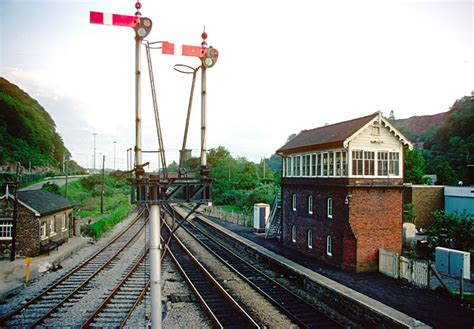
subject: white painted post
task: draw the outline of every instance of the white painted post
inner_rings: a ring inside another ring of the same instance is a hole
[[[150,271],[150,280],[151,302],[152,309],[151,310],[151,328],[162,328],[162,316],[161,311],[162,307],[161,298],[161,261],[160,263],[161,255],[160,230],[161,223],[160,222],[160,205],[150,205]]]

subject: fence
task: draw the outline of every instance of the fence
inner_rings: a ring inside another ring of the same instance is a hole
[[[216,207],[207,207],[204,211],[208,214],[212,216],[217,217],[226,221],[236,224],[244,226],[249,225],[248,223],[252,224],[252,220],[253,220],[251,216],[246,214],[226,211]]]
[[[430,288],[430,270],[428,261],[411,259],[403,256],[380,249],[379,252],[379,272],[391,277],[404,279],[417,286],[423,288]]]

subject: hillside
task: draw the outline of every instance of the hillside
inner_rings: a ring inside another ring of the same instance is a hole
[[[414,116],[404,119],[399,119],[395,120],[394,124],[402,133],[406,134],[409,139],[413,142],[419,142],[423,141],[423,135],[428,129],[436,127],[440,125],[447,120],[448,116],[448,112],[445,112],[432,115]]]
[[[456,184],[460,180],[470,182],[467,165],[472,165],[474,161],[472,154],[474,154],[474,99],[468,95],[455,101],[449,111],[433,115],[415,116],[405,119],[394,120],[394,125],[413,142],[419,143],[418,145],[421,149],[426,166],[425,167],[426,173],[434,173],[443,178],[437,183],[452,184]],[[445,179],[446,174],[451,178]]]
[[[19,162],[26,167],[30,164],[34,167],[58,167],[62,161],[63,154],[70,155],[69,151],[65,147],[62,139],[56,131],[55,123],[51,117],[39,103],[18,87],[5,79],[0,77],[0,165],[4,165]]]

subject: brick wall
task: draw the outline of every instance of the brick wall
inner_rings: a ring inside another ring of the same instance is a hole
[[[434,219],[432,212],[436,210],[444,210],[444,186],[416,185],[406,185],[404,188],[404,203],[413,203],[414,207],[414,212],[416,216],[415,222],[416,228],[428,228],[433,223]]]
[[[349,220],[349,224],[354,236],[357,241],[356,264],[347,264],[356,271],[372,271],[377,269],[378,263],[378,250],[381,249],[396,253],[401,253],[402,243],[402,187],[401,187],[381,188],[379,187],[375,188],[357,187],[352,189],[352,197],[350,201]]]
[[[367,180],[357,185],[350,185],[351,181],[343,182],[348,184],[341,184],[335,179],[325,181],[316,179],[304,179],[292,180],[288,179],[282,182],[283,212],[283,244],[306,255],[319,259],[343,269],[354,271],[376,271],[378,264],[378,249],[383,249],[397,253],[401,253],[402,237],[402,188],[400,182],[383,187],[377,186],[371,186]],[[333,219],[327,218],[327,205],[326,201],[329,197],[333,199]],[[326,238],[329,234],[332,238],[332,257],[326,253]],[[308,248],[307,241],[307,230],[313,230],[313,248]],[[308,214],[308,195],[313,195],[313,214]],[[297,196],[296,212],[292,210],[292,196],[294,192]],[[292,225],[296,225],[296,242],[292,242],[291,229]],[[347,194],[353,195],[349,199],[349,204],[345,204]]]
[[[347,211],[348,207],[345,203],[345,198],[347,194],[345,187],[335,186],[295,185],[282,186],[283,202],[283,243],[289,247],[309,256],[315,257],[333,265],[340,267],[343,262],[345,246],[345,243],[349,244],[355,242],[344,238],[347,225]],[[327,218],[327,198],[333,198],[333,218]],[[326,251],[328,234],[332,237],[332,256],[329,256]],[[311,229],[313,233],[313,247],[308,249],[307,233]],[[313,198],[313,214],[308,214],[308,197],[310,194]],[[297,194],[297,209],[293,212],[291,202],[293,193]],[[292,225],[296,225],[296,242],[292,242],[291,235],[291,229]]]

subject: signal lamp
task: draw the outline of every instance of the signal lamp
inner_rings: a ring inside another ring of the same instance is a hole
[[[218,51],[212,47],[209,47],[206,52],[205,56],[203,60],[203,63],[206,68],[210,68],[210,67],[214,66],[217,61],[218,57]]]

